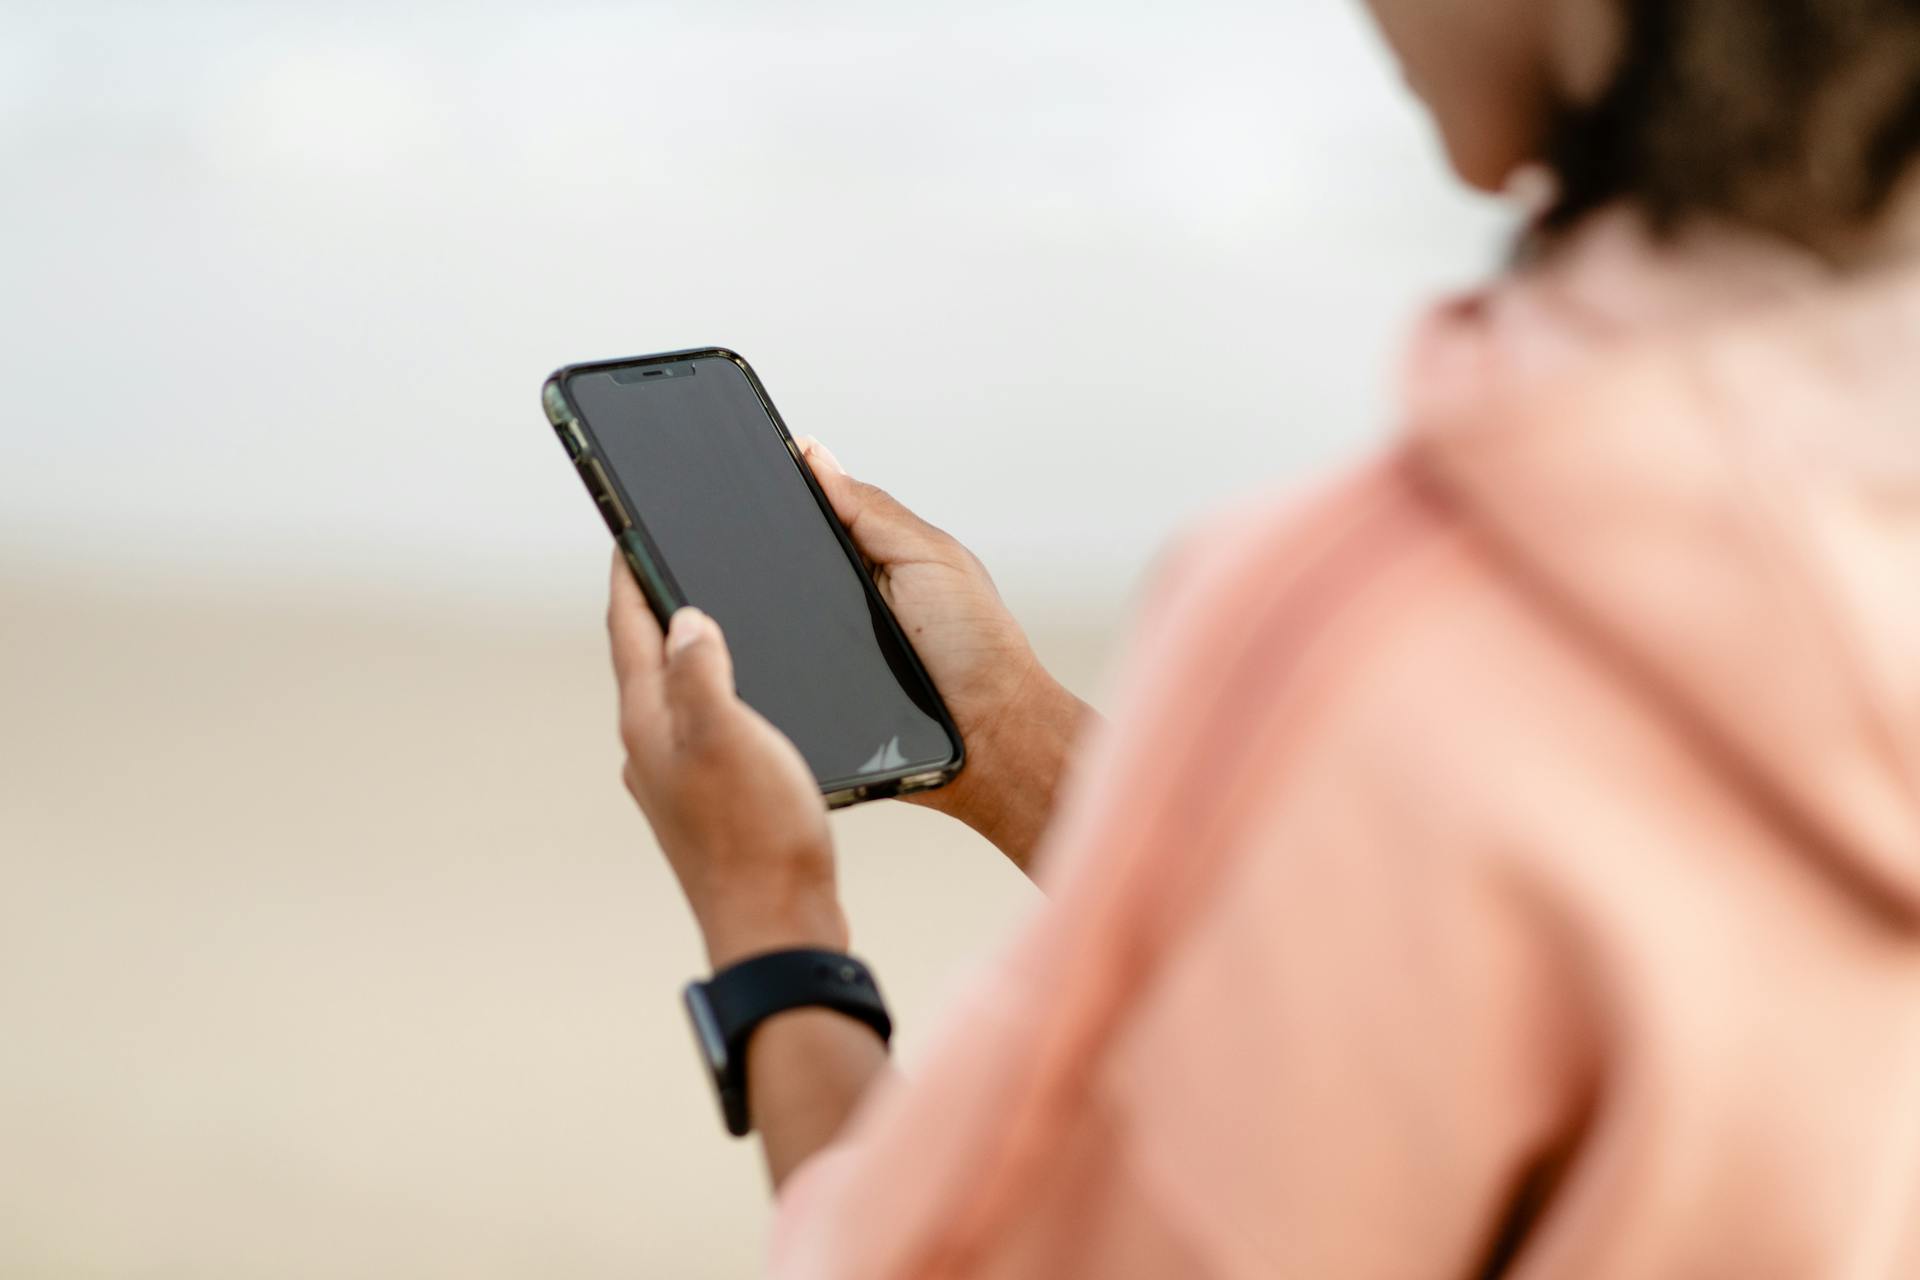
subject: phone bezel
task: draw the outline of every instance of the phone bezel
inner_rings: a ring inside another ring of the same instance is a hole
[[[703,359],[724,359],[739,367],[789,453],[799,475],[853,567],[869,599],[905,655],[913,677],[919,681],[950,744],[949,759],[937,764],[916,764],[902,769],[823,782],[820,789],[830,809],[930,790],[950,783],[965,765],[965,743],[941,695],[879,589],[863,556],[838,518],[781,415],[752,366],[735,351],[716,346],[565,365],[549,376],[542,390],[542,407],[636,578],[652,611],[664,629],[673,611],[687,602],[620,480],[599,449],[593,430],[574,401],[568,383],[574,376]]]

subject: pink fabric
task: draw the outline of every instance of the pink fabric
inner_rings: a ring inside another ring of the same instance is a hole
[[[1440,311],[1417,347],[1404,445],[1309,503],[1238,512],[1189,544],[1148,616],[1113,727],[1086,763],[1044,854],[1050,901],[956,1011],[922,1072],[874,1097],[841,1147],[803,1169],[783,1203],[775,1272],[784,1277],[1888,1277],[1920,1275],[1920,275],[1839,283],[1783,248],[1722,237],[1660,250],[1622,216],[1599,221],[1551,265]]]

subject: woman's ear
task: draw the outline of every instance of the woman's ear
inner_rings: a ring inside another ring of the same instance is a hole
[[[1567,102],[1577,106],[1591,104],[1599,99],[1613,82],[1625,51],[1628,22],[1626,6],[1632,0],[1548,0],[1549,59],[1556,90]]]

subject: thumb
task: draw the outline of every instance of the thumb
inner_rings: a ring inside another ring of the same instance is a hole
[[[672,615],[664,649],[664,699],[675,737],[682,742],[698,740],[713,730],[737,703],[731,657],[719,626],[700,609],[686,605]]]
[[[839,519],[865,558],[882,567],[933,557],[948,540],[946,534],[914,513],[884,490],[848,476],[833,455],[818,440],[808,436],[797,444]]]

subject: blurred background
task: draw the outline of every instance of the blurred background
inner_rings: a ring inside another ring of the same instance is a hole
[[[1396,350],[1420,302],[1485,270],[1502,252],[1506,214],[1451,187],[1422,121],[1350,0],[1162,5],[804,0],[593,3],[0,0],[0,774],[0,1273],[9,1276],[746,1276],[756,1271],[770,1214],[754,1149],[724,1140],[676,1001],[702,957],[677,895],[621,789],[601,631],[607,537],[537,409],[541,378],[558,363],[719,342],[748,355],[791,424],[976,547],[1053,666],[1098,704],[1135,583],[1171,533],[1236,494],[1301,483],[1391,432]],[[1033,904],[1032,890],[977,838],[931,814],[886,804],[836,816],[856,942],[888,984],[908,1068],[954,984]]]

